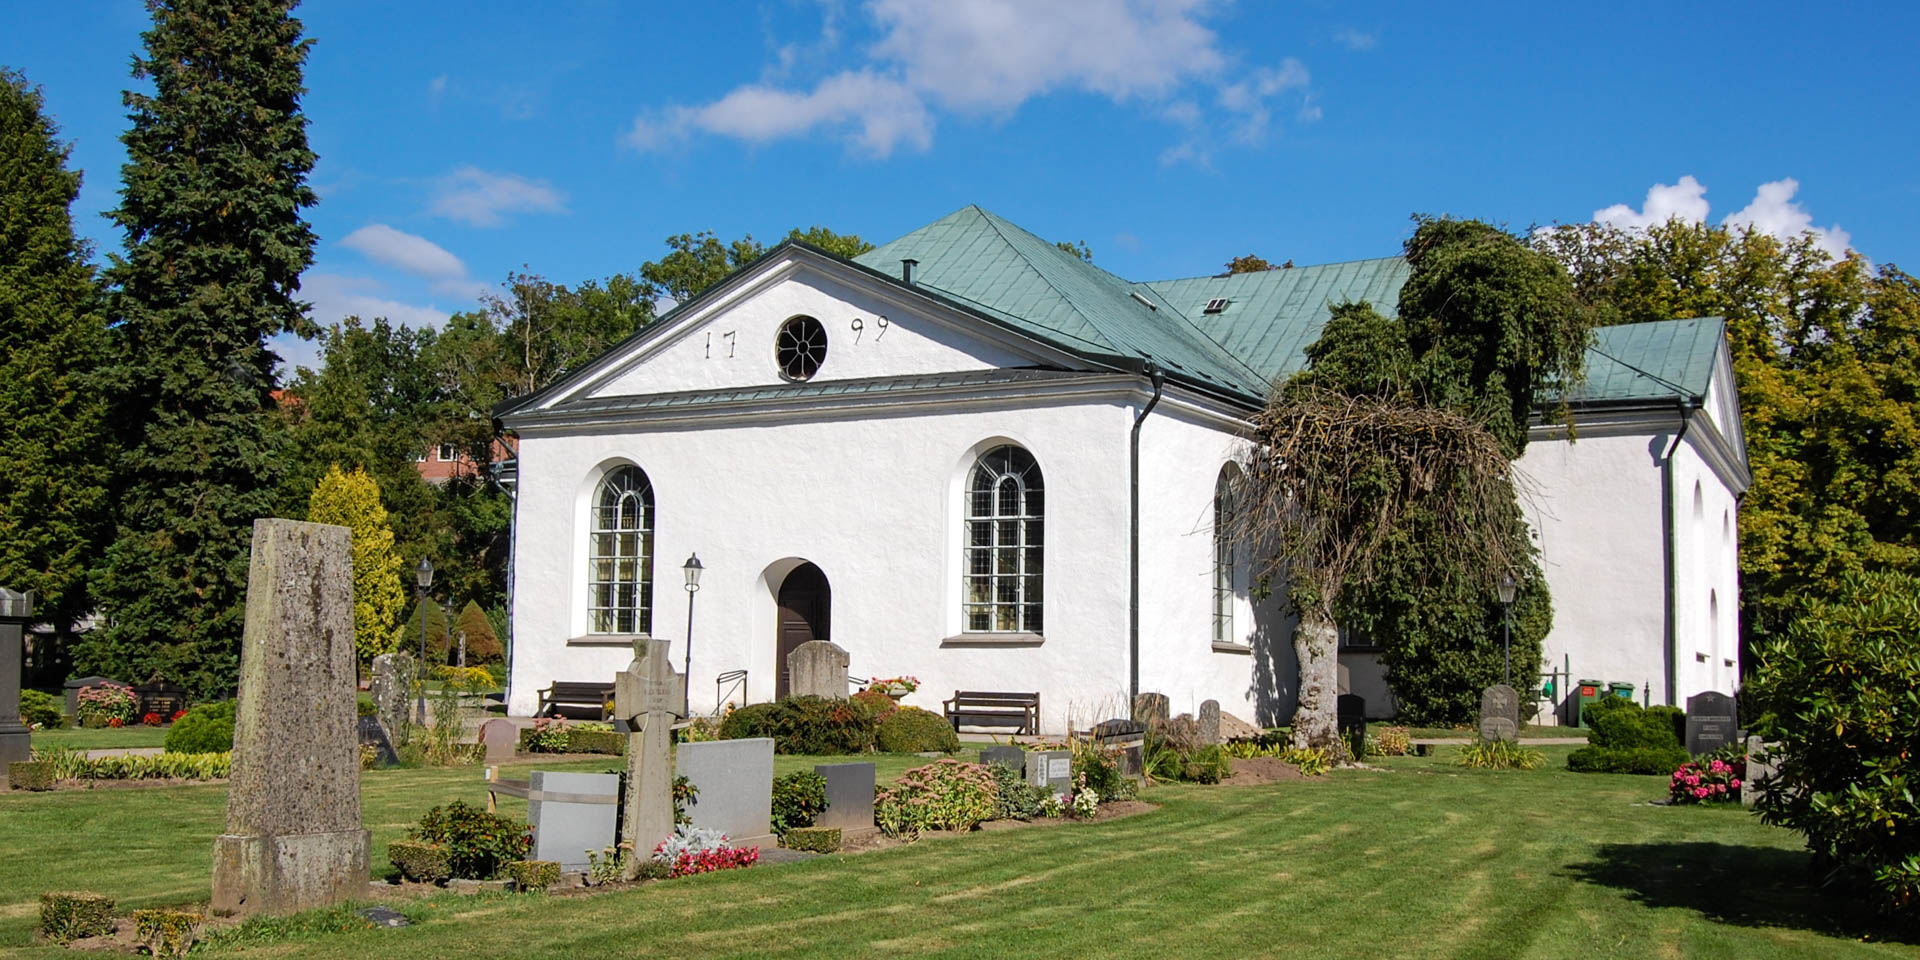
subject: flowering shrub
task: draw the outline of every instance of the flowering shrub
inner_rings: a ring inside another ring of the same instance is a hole
[[[142,716],[141,721],[144,725],[148,726],[157,727],[162,725],[163,721],[162,717],[158,713],[152,712],[148,712]]]
[[[748,866],[758,860],[758,847],[733,848],[725,835],[714,829],[683,826],[655,848],[651,859],[656,863],[668,865],[670,878]]]
[[[914,838],[924,829],[966,831],[996,816],[999,805],[997,784],[991,769],[983,765],[943,758],[935,763],[908,770],[888,789],[877,794],[875,800],[876,821],[888,836]]]
[[[565,753],[569,744],[569,725],[567,719],[560,717],[543,717],[535,719],[532,731],[527,737],[524,745],[529,752]]]
[[[1368,738],[1368,755],[1391,756],[1402,756],[1411,752],[1411,740],[1410,729],[1405,726],[1381,726],[1376,729],[1376,735]]]
[[[696,874],[750,866],[758,860],[758,847],[740,849],[727,848],[683,855],[673,862],[670,877],[681,877]]]
[[[867,689],[891,696],[902,696],[916,691],[920,683],[917,678],[909,676],[878,679],[871,682]]]
[[[105,727],[121,727],[136,718],[137,699],[130,687],[113,683],[104,683],[80,688],[77,695],[75,716],[82,726],[94,728]]]
[[[1064,803],[1065,810],[1076,819],[1091,819],[1096,815],[1099,805],[1099,797],[1097,792],[1089,788],[1086,775],[1083,771],[1076,780],[1075,788]]]
[[[1745,755],[1728,758],[1718,753],[1699,760],[1688,761],[1673,772],[1670,779],[1669,802],[1679,804],[1729,802],[1736,800],[1746,773]]]

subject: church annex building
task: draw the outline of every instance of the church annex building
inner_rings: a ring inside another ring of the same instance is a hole
[[[1297,370],[1335,303],[1365,299],[1390,312],[1409,271],[1400,257],[1147,283],[1125,281],[973,205],[849,261],[788,241],[563,380],[499,413],[519,438],[512,551],[510,713],[529,716],[552,681],[612,681],[640,635],[670,639],[676,670],[686,654],[689,595],[679,568],[694,553],[705,568],[692,617],[691,709],[784,694],[784,655],[801,642],[825,638],[848,650],[856,677],[917,676],[922,686],[904,702],[936,711],[955,690],[1039,691],[1043,730],[1056,733],[1121,714],[1131,684],[1168,695],[1176,714],[1215,698],[1223,710],[1263,726],[1289,720],[1298,677],[1282,598],[1254,602],[1248,561],[1214,532],[1214,517],[1247,452],[1242,433],[1275,381]],[[1750,481],[1724,330],[1717,319],[1679,319],[1599,330],[1573,410],[1579,439],[1541,423],[1518,468],[1534,486],[1533,516],[1556,614],[1544,656],[1581,677],[1644,685],[1658,704],[1737,685],[1736,503]],[[1391,715],[1391,697],[1373,653],[1354,648],[1340,658],[1371,714]]]

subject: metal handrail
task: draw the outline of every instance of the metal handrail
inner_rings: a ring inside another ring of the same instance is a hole
[[[722,704],[728,702],[731,691],[723,692],[724,688],[730,683],[740,694],[743,705],[747,702],[746,687],[748,671],[744,669],[722,672],[716,678],[716,698],[714,712],[716,716],[722,709]]]

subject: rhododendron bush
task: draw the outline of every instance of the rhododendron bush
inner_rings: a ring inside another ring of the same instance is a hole
[[[1670,776],[1670,802],[1678,804],[1724,802],[1737,800],[1746,772],[1746,759],[1735,750],[1731,753],[1721,753],[1683,764]]]

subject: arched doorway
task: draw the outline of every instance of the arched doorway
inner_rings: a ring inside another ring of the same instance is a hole
[[[830,619],[831,591],[824,573],[814,564],[807,562],[800,565],[786,575],[777,592],[776,661],[776,698],[785,698],[790,692],[790,678],[787,664],[789,656],[800,644],[815,640],[830,641]]]

